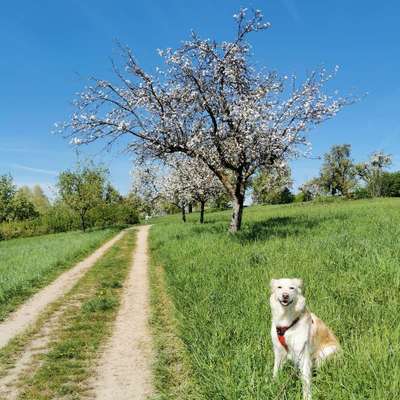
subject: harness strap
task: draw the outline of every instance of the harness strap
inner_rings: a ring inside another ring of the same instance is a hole
[[[286,327],[276,327],[277,336],[280,343],[285,349],[287,351],[289,350],[284,336],[287,330],[288,330],[291,328],[299,321],[300,317],[298,317],[298,318],[294,320],[290,326]]]

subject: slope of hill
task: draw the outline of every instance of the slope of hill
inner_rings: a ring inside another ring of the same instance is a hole
[[[400,330],[397,317],[400,304],[400,199],[381,199],[341,202],[330,204],[304,204],[284,206],[250,207],[245,210],[243,230],[235,237],[225,232],[230,212],[210,213],[204,226],[197,223],[197,215],[191,215],[186,225],[179,221],[179,216],[166,217],[156,222],[151,231],[151,245],[153,261],[153,286],[157,266],[162,265],[165,276],[165,288],[173,303],[174,333],[182,346],[181,361],[188,365],[189,374],[177,374],[170,370],[176,367],[176,354],[168,354],[168,340],[164,340],[162,330],[156,330],[159,356],[157,367],[158,386],[168,399],[175,392],[175,398],[206,399],[289,399],[300,398],[300,382],[292,368],[286,367],[277,382],[271,381],[273,356],[270,340],[269,282],[271,278],[286,277],[300,277],[304,279],[306,296],[310,309],[327,322],[337,335],[343,347],[343,355],[323,367],[314,378],[313,392],[316,399],[332,400],[363,399],[384,400],[397,397],[400,391]],[[154,325],[165,323],[160,307],[155,307]],[[178,386],[187,388],[186,394],[176,396]],[[156,305],[159,294],[153,290],[153,301]]]

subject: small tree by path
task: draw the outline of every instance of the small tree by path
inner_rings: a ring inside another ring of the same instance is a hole
[[[257,10],[250,17],[246,17],[246,10],[242,9],[234,17],[237,23],[235,40],[218,42],[201,38],[195,33],[176,50],[158,51],[165,64],[165,70],[159,70],[154,76],[147,72],[138,64],[129,48],[123,49],[124,67],[120,69],[113,63],[117,83],[100,79],[93,79],[93,84],[84,91],[75,102],[77,110],[65,127],[73,143],[78,145],[104,139],[111,144],[123,136],[130,139],[127,150],[142,156],[162,157],[167,154],[180,153],[203,161],[219,179],[231,197],[233,208],[230,231],[235,232],[240,229],[246,189],[252,176],[261,168],[266,170],[279,168],[284,160],[304,154],[307,149],[306,131],[334,115],[346,104],[351,101],[347,98],[338,98],[325,94],[323,88],[331,76],[324,69],[312,72],[303,83],[280,76],[274,71],[268,72],[255,67],[251,62],[251,48],[247,39],[249,34],[267,29],[271,25],[264,23],[262,13]]]
[[[79,167],[74,171],[68,170],[60,173],[57,184],[61,199],[74,211],[79,215],[82,230],[85,231],[87,227],[87,220],[88,212],[102,202],[105,189],[106,177],[106,171],[101,168],[96,168],[87,166]]]

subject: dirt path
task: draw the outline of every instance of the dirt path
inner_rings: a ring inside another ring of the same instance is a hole
[[[31,366],[33,365],[35,357],[47,353],[52,331],[54,330],[63,314],[68,304],[65,304],[53,314],[51,316],[25,347],[21,355],[17,360],[15,364],[5,375],[0,378],[0,399],[5,400],[17,400],[19,393],[19,389],[18,384],[21,377],[31,374]]]
[[[148,249],[147,239],[150,226],[143,226],[138,229],[137,242],[133,257],[133,264],[125,286],[121,304],[116,320],[112,337],[108,343],[100,360],[95,380],[93,384],[93,393],[96,400],[145,400],[151,393],[151,362],[152,358],[150,334],[148,325],[149,313],[148,257],[147,253]]]
[[[37,320],[40,314],[47,306],[55,301],[61,296],[68,292],[75,284],[94,264],[107,250],[121,238],[124,232],[120,233],[100,247],[91,255],[73,267],[62,274],[52,283],[37,293],[7,318],[4,322],[0,323],[0,348],[4,347],[12,338],[21,333]]]

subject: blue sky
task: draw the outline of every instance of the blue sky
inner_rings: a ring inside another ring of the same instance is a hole
[[[10,172],[18,185],[41,184],[46,190],[53,185],[59,171],[73,166],[76,160],[75,152],[65,139],[51,133],[55,122],[68,119],[72,109],[70,104],[76,92],[83,88],[89,75],[107,79],[112,76],[109,59],[116,55],[115,39],[130,46],[141,64],[150,70],[159,60],[155,48],[176,47],[194,28],[201,36],[220,40],[232,38],[234,26],[232,16],[241,6],[261,9],[272,26],[271,30],[251,36],[256,60],[260,64],[287,74],[295,73],[300,76],[316,67],[323,65],[330,69],[339,64],[340,70],[332,85],[342,93],[369,94],[358,103],[349,107],[335,118],[312,131],[310,135],[315,158],[322,156],[332,144],[351,143],[355,160],[366,159],[371,152],[378,149],[391,153],[394,157],[393,169],[400,169],[400,24],[400,2],[396,0],[375,1],[369,0],[343,0],[331,1],[309,0],[268,0],[252,1],[220,0],[216,1],[172,0],[135,1],[73,0],[18,0],[3,2],[0,14],[0,174]],[[129,191],[131,159],[117,147],[110,153],[103,153],[98,145],[85,149],[84,154],[104,163],[110,168],[112,181],[122,193]],[[293,162],[293,173],[296,186],[317,174],[321,161],[317,159],[304,159]]]

